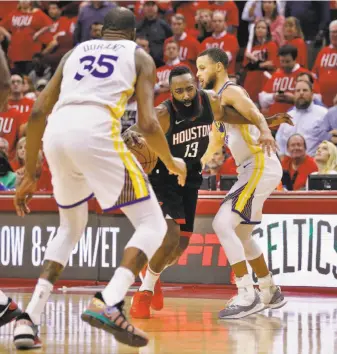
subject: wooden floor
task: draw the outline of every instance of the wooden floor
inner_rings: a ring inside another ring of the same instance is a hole
[[[80,320],[80,315],[85,308],[93,293],[84,289],[82,292],[52,294],[42,319],[41,336],[44,348],[28,352],[31,353],[66,354],[135,353],[146,354],[169,353],[182,354],[189,353],[194,354],[198,353],[213,354],[219,353],[236,354],[330,354],[337,353],[337,297],[288,297],[288,303],[283,309],[272,311],[266,311],[241,320],[217,321],[217,312],[224,307],[226,299],[193,298],[189,296],[177,298],[170,297],[165,299],[165,307],[163,311],[155,313],[151,320],[136,320],[132,322],[147,332],[151,339],[148,346],[139,350],[118,344],[111,335],[96,329],[91,328]],[[12,341],[13,323],[0,328],[0,354],[16,353]],[[7,290],[6,293],[14,299],[24,309],[30,298],[30,293]],[[128,306],[130,302],[130,296],[127,300]]]

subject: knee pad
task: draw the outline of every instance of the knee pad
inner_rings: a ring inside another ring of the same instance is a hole
[[[69,259],[71,253],[77,243],[80,239],[83,233],[88,220],[88,207],[86,202],[80,205],[70,209],[60,209],[60,226],[54,238],[48,243],[44,259],[56,262],[64,266],[65,267]]]
[[[143,220],[136,228],[135,232],[128,243],[125,248],[129,248],[132,247],[140,249],[146,255],[148,260],[150,260],[158,249],[162,244],[167,231],[167,224],[162,214],[161,217],[153,219],[150,217]]]

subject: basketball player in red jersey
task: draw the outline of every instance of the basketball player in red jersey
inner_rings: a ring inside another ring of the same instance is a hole
[[[172,98],[163,102],[156,108],[158,119],[165,134],[172,153],[184,159],[187,167],[187,177],[185,187],[180,187],[168,173],[160,160],[149,177],[153,188],[158,199],[162,204],[162,210],[167,220],[168,230],[162,245],[149,263],[142,285],[134,297],[130,315],[135,318],[150,318],[150,307],[158,311],[163,308],[163,295],[158,280],[161,273],[168,265],[174,264],[186,249],[193,231],[195,215],[199,189],[202,181],[201,170],[201,158],[205,153],[208,146],[210,129],[214,120],[243,124],[250,124],[247,120],[231,108],[227,107],[224,114],[217,96],[213,91],[198,90],[195,79],[188,67],[180,66],[172,70],[169,77],[169,82]],[[137,131],[137,124],[125,133],[125,139],[136,138],[134,131]],[[271,119],[273,124],[290,119],[287,115],[280,115]]]
[[[10,74],[7,65],[6,58],[0,45],[0,112],[6,108],[9,91]],[[8,323],[17,317],[21,312],[21,311],[16,304],[12,299],[8,297],[0,290],[0,327]]]

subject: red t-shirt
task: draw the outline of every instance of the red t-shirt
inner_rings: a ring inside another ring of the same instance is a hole
[[[220,1],[211,5],[211,10],[214,11],[219,11],[224,13],[225,15],[225,19],[228,26],[233,26],[238,27],[239,25],[239,12],[237,6],[234,1],[230,0],[226,1]]]
[[[258,102],[258,95],[262,90],[268,79],[264,74],[263,70],[247,70],[246,77],[244,83],[244,87],[250,96],[253,102]],[[263,44],[255,45],[251,50],[251,54],[255,56],[259,61],[272,61],[275,66],[277,65],[278,61],[277,54],[278,48],[276,43],[272,41]],[[243,66],[246,66],[249,62],[248,58],[245,56],[243,63]]]
[[[200,44],[198,40],[197,40],[193,37],[185,33],[183,33],[180,40],[178,40],[179,46],[180,48],[179,53],[179,57],[181,61],[188,61],[191,65],[193,72],[196,72],[195,64],[197,57],[200,52]],[[165,49],[166,44],[171,41],[175,37],[170,37],[164,41],[164,47]]]
[[[177,14],[181,14],[185,17],[186,25],[186,29],[191,30],[193,30],[195,26],[195,18],[198,11],[204,9],[210,9],[211,11],[211,6],[208,1],[188,1],[184,3],[183,3],[179,6],[177,10]]]
[[[291,45],[297,48],[298,52],[297,58],[296,61],[298,63],[303,67],[306,68],[308,67],[307,52],[307,46],[305,42],[302,38],[297,38],[287,41],[285,41],[284,45]]]
[[[42,171],[39,179],[37,183],[37,191],[39,191],[52,192],[53,189],[51,179],[52,181],[52,177],[50,172],[49,167],[45,158],[44,159],[42,165]]]
[[[290,73],[285,73],[282,69],[278,69],[267,82],[262,90],[267,93],[271,93],[275,94],[279,91],[289,92],[293,93],[295,89],[296,79],[299,74],[304,72],[308,73],[310,72],[306,69],[299,66]],[[280,102],[275,102],[269,106],[269,114],[272,115],[278,113],[287,112],[295,104]]]
[[[220,37],[215,37],[214,35],[205,39],[201,44],[201,51],[203,51],[210,48],[219,48],[225,51],[225,52],[229,52],[231,57],[228,69],[228,73],[230,74],[234,74],[235,73],[235,69],[236,57],[239,50],[239,45],[236,36],[224,32],[224,33],[219,36]]]
[[[164,82],[168,83],[170,73],[173,68],[179,66],[186,66],[190,67],[188,63],[186,62],[179,62],[179,63],[172,65],[165,65],[158,68],[157,69],[157,83]],[[160,93],[156,95],[154,101],[154,105],[157,106],[162,102],[170,98],[171,97],[171,93],[172,92],[168,91],[166,92]]]
[[[44,13],[40,9],[35,9],[30,13],[24,13],[17,9],[1,21],[0,25],[4,27],[11,32],[12,36],[8,52],[8,56],[12,62],[27,61],[31,61],[34,54],[41,51],[41,43],[38,41],[33,41],[33,35],[42,28],[52,24],[52,20]]]
[[[306,156],[304,162],[298,167],[297,171],[294,170],[292,164],[292,160],[289,156],[285,156],[283,160],[282,161],[282,169],[288,171],[291,179],[295,178],[294,177],[295,172],[297,172],[297,175],[295,180],[293,184],[293,190],[298,190],[302,188],[305,188],[307,179],[310,174],[314,172],[318,171],[317,165],[316,164],[313,158],[307,155]]]
[[[332,47],[332,45],[323,48],[319,53],[317,57],[312,71],[317,75],[324,104],[329,107],[333,106],[333,100],[337,93],[337,49]]]
[[[9,106],[16,109],[21,113],[23,114],[22,121],[22,123],[26,123],[27,122],[33,106],[34,105],[34,101],[33,100],[26,97],[24,97],[19,100],[15,100],[9,99],[8,102]]]
[[[16,149],[16,144],[19,138],[19,129],[22,123],[22,115],[17,109],[13,108],[9,108],[8,110],[0,113],[0,136],[8,141],[9,145],[9,160],[12,160],[14,158]]]

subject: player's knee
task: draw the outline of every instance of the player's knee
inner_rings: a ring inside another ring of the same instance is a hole
[[[242,244],[244,248],[246,258],[248,261],[256,259],[261,256],[262,252],[261,248],[259,246],[255,240],[251,237],[250,238],[245,240],[241,240]]]
[[[134,247],[140,249],[146,255],[148,260],[150,260],[158,249],[162,244],[167,231],[167,224],[161,212],[155,217],[152,215],[148,215],[143,218],[136,227],[136,231],[126,246],[126,248]]]

